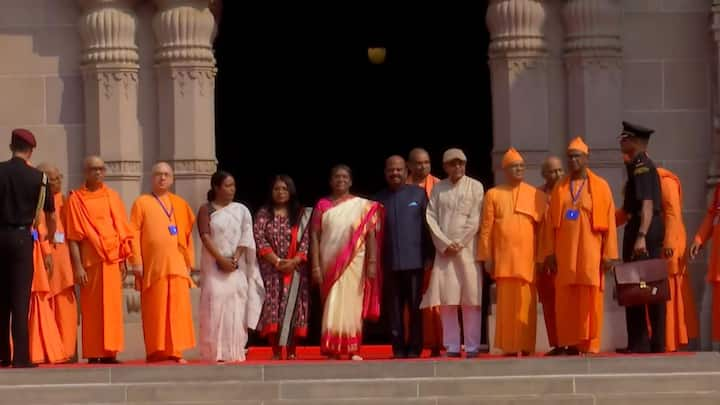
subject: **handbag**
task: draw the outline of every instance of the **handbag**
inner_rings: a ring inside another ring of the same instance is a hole
[[[670,300],[670,292],[667,263],[665,259],[649,259],[644,260],[628,262],[616,265],[614,269],[614,273],[616,284],[618,303],[622,306],[630,306],[656,304]]]

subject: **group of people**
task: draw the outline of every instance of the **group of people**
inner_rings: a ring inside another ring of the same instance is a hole
[[[671,299],[666,303],[626,308],[628,344],[620,353],[675,352],[699,331],[686,263],[711,239],[720,237],[720,188],[687,254],[686,234],[682,219],[682,189],[677,175],[655,166],[646,151],[652,130],[625,122],[618,138],[626,163],[628,176],[622,208],[616,209],[608,182],[589,168],[589,147],[577,137],[567,147],[567,176],[559,157],[547,157],[541,169],[546,184],[536,187],[524,182],[525,161],[513,147],[501,159],[505,181],[485,193],[482,183],[465,175],[467,158],[461,149],[448,149],[442,157],[445,180],[431,176],[428,152],[413,148],[407,162],[400,155],[387,158],[385,168],[386,188],[369,199],[352,194],[352,170],[343,164],[333,167],[330,174],[330,194],[311,208],[301,206],[293,180],[284,174],[273,179],[267,203],[252,216],[246,206],[236,202],[234,177],[222,170],[213,174],[206,202],[195,214],[187,202],[172,192],[173,174],[171,166],[161,161],[152,167],[152,191],[135,199],[129,217],[118,194],[104,183],[105,165],[101,157],[89,156],[84,163],[85,183],[64,198],[58,168],[45,164],[32,168],[30,161],[36,142],[31,131],[13,130],[10,148],[14,158],[0,164],[0,253],[6,263],[0,271],[0,366],[25,367],[76,360],[78,304],[82,323],[81,357],[92,363],[114,364],[123,348],[122,286],[124,277],[132,272],[140,298],[147,360],[185,362],[183,353],[197,344],[204,359],[219,362],[244,361],[249,328],[270,339],[274,359],[295,359],[297,343],[308,334],[310,284],[318,284],[322,298],[321,350],[327,357],[359,359],[364,321],[378,319],[381,309],[389,314],[393,353],[396,358],[419,357],[424,347],[438,355],[442,346],[448,357],[477,357],[480,351],[483,270],[495,281],[497,294],[494,346],[507,355],[520,356],[535,353],[538,299],[542,304],[552,356],[599,352],[607,274],[619,263],[617,227],[625,225],[622,261],[665,258],[668,262]],[[190,294],[194,264],[193,228],[202,240],[199,342],[195,341]],[[708,278],[713,287],[713,314],[720,317],[720,248],[712,248]],[[713,338],[720,341],[720,321],[713,319]]]

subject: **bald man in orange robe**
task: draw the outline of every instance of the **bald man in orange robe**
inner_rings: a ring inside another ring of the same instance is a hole
[[[712,248],[709,253],[709,263],[707,275],[707,280],[712,290],[712,340],[715,342],[720,342],[720,184],[717,184],[712,202],[701,224],[694,237],[693,243],[690,248],[690,259],[694,260],[705,245],[712,239]]]
[[[141,302],[144,337],[148,361],[172,360],[184,364],[183,352],[195,346],[190,290],[193,284],[190,275],[194,262],[192,238],[192,229],[195,218],[191,209],[186,201],[169,191],[173,183],[173,173],[171,168],[166,162],[159,162],[152,167],[152,193],[140,196],[134,203],[131,210],[131,224],[135,232],[131,262],[136,279],[136,287],[141,293]]]
[[[407,180],[407,184],[414,184],[424,189],[429,200],[434,185],[441,180],[431,174],[431,162],[429,154],[425,149],[419,148],[414,148],[409,154],[407,166],[409,173]],[[422,309],[424,347],[431,349],[431,357],[436,357],[440,356],[441,348],[443,347],[442,328],[440,317],[439,307]],[[423,294],[429,285],[431,264],[427,264],[424,280]]]
[[[588,169],[588,146],[579,138],[575,138],[569,145],[567,151],[569,174],[554,189],[551,197],[549,217],[552,228],[548,238],[542,240],[542,251],[547,254],[546,267],[556,271],[556,314],[559,345],[565,354],[599,353],[603,316],[604,271],[611,269],[618,257],[617,237],[615,219],[615,209],[611,189],[605,180]]]
[[[62,175],[56,167],[46,164],[42,164],[37,167],[46,174],[56,209],[59,214],[56,221],[56,229],[54,240],[49,242],[49,246],[52,255],[53,269],[49,276],[51,304],[65,351],[70,357],[76,358],[78,320],[75,287],[69,249],[65,237],[65,218],[64,211],[65,199],[62,193]]]
[[[503,157],[502,164],[507,182],[488,191],[483,202],[480,236],[478,240],[478,259],[496,281],[497,296],[496,315],[495,346],[508,355],[527,355],[534,353],[536,344],[537,302],[535,280],[537,252],[537,240],[539,225],[544,217],[546,198],[542,191],[524,182],[524,159],[514,148],[510,148]]]
[[[541,265],[540,271],[535,275],[537,276],[536,283],[539,301],[542,303],[543,314],[548,340],[551,350],[545,354],[551,356],[563,354],[563,350],[558,347],[557,338],[557,325],[555,307],[556,294],[555,293],[555,276]],[[564,175],[564,171],[562,162],[557,156],[548,156],[543,163],[541,173],[546,182],[538,188],[546,195],[546,209],[549,204],[552,191],[555,185]],[[549,219],[549,210],[545,209],[545,214],[541,223],[538,238],[547,238],[549,233],[552,229]]]
[[[47,239],[47,229],[45,225],[44,214],[41,214],[38,226],[33,231],[33,264],[34,268],[32,285],[31,289],[30,306],[28,325],[30,339],[29,344],[31,362],[35,364],[50,363],[59,363],[67,361],[71,355],[66,352],[60,335],[51,304],[51,291],[47,273],[54,273],[54,268],[52,258],[52,249]]]
[[[83,187],[74,191],[69,195],[66,207],[66,237],[69,243],[76,282],[81,286],[80,293],[82,328],[82,355],[90,363],[114,364],[120,362],[115,358],[123,348],[124,343],[122,295],[122,280],[126,271],[125,260],[130,256],[132,232],[128,223],[126,210],[118,193],[103,184],[106,169],[103,160],[96,156],[91,156],[84,161],[85,183]]]

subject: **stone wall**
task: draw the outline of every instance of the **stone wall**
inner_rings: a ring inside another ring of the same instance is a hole
[[[710,0],[634,0],[623,2],[623,118],[657,129],[651,141],[651,155],[659,163],[678,174],[682,180],[684,195],[684,216],[690,239],[698,227],[707,206],[707,178],[712,156],[712,113],[713,87],[712,64],[714,52],[710,26]],[[691,266],[697,302],[700,303],[705,291],[704,277],[706,261],[703,257]],[[706,327],[702,346],[710,346]],[[707,327],[709,310],[705,307],[703,324]]]
[[[33,158],[34,164],[46,161],[56,163],[69,182],[76,186],[81,180],[81,162],[84,146],[83,137],[85,128],[82,79],[79,66],[80,44],[77,23],[79,12],[72,0],[4,0],[0,9],[0,48],[3,54],[0,60],[0,143],[8,146],[10,129],[17,127],[25,127],[33,131],[38,138],[39,146]],[[9,151],[3,146],[4,153],[0,156],[9,156]]]

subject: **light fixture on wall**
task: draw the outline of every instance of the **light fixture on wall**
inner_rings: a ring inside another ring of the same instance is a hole
[[[386,57],[386,48],[382,46],[375,46],[373,47],[369,47],[367,53],[368,51],[368,57],[369,61],[373,64],[384,64]]]

